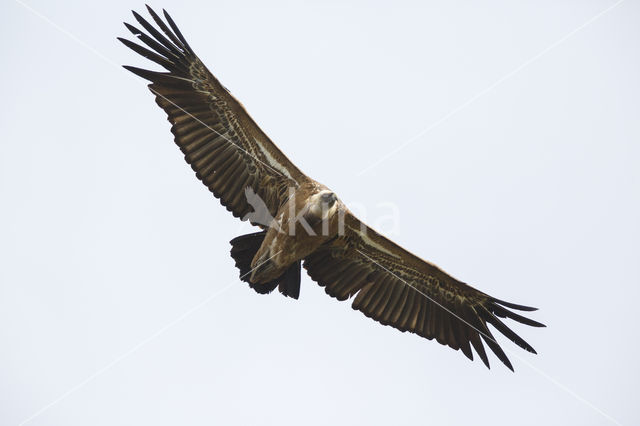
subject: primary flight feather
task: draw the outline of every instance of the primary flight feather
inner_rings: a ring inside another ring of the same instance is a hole
[[[198,177],[234,216],[249,221],[263,230],[233,239],[231,253],[240,272],[240,278],[258,293],[269,293],[277,287],[286,296],[299,298],[301,264],[312,278],[331,296],[343,301],[354,297],[352,306],[369,317],[403,331],[409,331],[463,352],[469,359],[473,359],[472,347],[488,368],[489,363],[484,344],[512,371],[512,365],[488,328],[489,324],[520,347],[535,354],[534,349],[503,322],[505,318],[536,327],[544,326],[513,311],[534,311],[535,308],[509,303],[490,296],[452,277],[434,265],[419,258],[371,229],[354,216],[332,191],[304,174],[283,154],[250,117],[241,104],[226,90],[197,57],[169,15],[163,10],[165,21],[147,6],[156,28],[134,11],[134,18],[147,33],[125,22],[127,28],[143,45],[119,38],[126,46],[164,68],[164,73],[128,66],[124,67],[151,82],[148,87],[155,96],[157,104],[167,113],[174,139]]]

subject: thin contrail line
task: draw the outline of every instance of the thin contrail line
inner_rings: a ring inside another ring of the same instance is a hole
[[[233,145],[238,149],[244,152],[257,161],[275,172],[279,175],[284,177],[283,173],[258,158],[252,153],[248,151],[227,137],[227,135],[219,132],[201,120],[154,89],[150,87],[147,88],[154,94],[162,98],[202,125],[227,141]],[[98,56],[106,62],[122,70],[123,68],[114,61],[97,50],[65,29],[61,27],[44,15],[40,13],[27,4],[20,0],[14,0],[37,16],[44,20],[58,30],[76,42],[89,50]]]
[[[23,426],[66,398],[112,368],[119,363],[133,354],[143,347],[192,314],[236,284],[235,280],[221,289],[215,292],[152,334],[89,376],[84,380],[74,386],[21,422],[18,426]],[[279,254],[281,250],[246,273],[240,276],[240,279],[244,278],[260,266]]]
[[[509,79],[540,58],[594,22],[598,19],[618,6],[626,0],[619,0],[619,1],[600,12],[564,36],[505,75],[486,88],[477,93],[468,100],[453,109],[436,121],[428,126],[417,134],[404,142],[367,167],[358,172],[356,176],[361,176],[370,170],[376,167],[396,154],[403,149],[469,106],[504,82]]]
[[[151,335],[141,341],[130,349],[114,359],[110,362],[89,376],[84,380],[74,386],[21,422],[18,426],[22,426],[34,419],[52,407],[65,399],[95,379],[103,374],[122,361],[165,332],[186,318],[216,297],[223,293],[236,283],[231,283],[220,290],[212,294],[202,301],[172,321],[161,328]]]
[[[124,353],[73,387],[20,423],[19,425],[23,426],[80,389],[87,384],[104,373],[189,316],[216,297],[223,293],[236,283],[229,284],[211,295]],[[567,35],[484,90],[480,92],[474,97],[442,118],[419,134],[393,151],[389,156],[394,154],[412,141],[423,135],[461,110],[534,61],[606,13],[626,0],[619,0],[618,2],[601,12]],[[31,7],[27,4],[20,0],[14,0],[19,4],[107,62],[119,68],[120,66],[94,48]],[[546,378],[614,423],[621,425],[616,420],[547,374],[510,351],[507,351]],[[186,111],[163,96],[157,94],[208,128],[235,145],[238,149],[242,148]],[[358,174],[361,175],[387,158],[387,156]],[[395,276],[394,274],[364,254],[367,258]],[[400,278],[396,276],[400,280],[418,292],[424,294]],[[254,157],[257,160],[279,173],[279,172],[267,164]],[[280,253],[280,251],[265,261],[265,262]],[[252,272],[255,268],[241,277],[241,278]],[[438,302],[431,300],[441,306]]]
[[[508,349],[502,349],[529,367],[534,371],[550,381],[552,383],[578,400],[591,408],[616,425],[623,426],[616,419],[606,413],[589,401],[581,396],[546,373],[542,370],[528,362],[518,354]],[[377,265],[382,269],[396,278],[437,305],[441,308],[472,328],[483,336],[497,344],[499,343],[493,337],[488,335],[471,324],[434,299],[406,281],[382,265],[360,250],[355,249],[373,263]]]

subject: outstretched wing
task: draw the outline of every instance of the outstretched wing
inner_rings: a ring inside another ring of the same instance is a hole
[[[124,24],[147,48],[120,37],[122,43],[141,55],[165,68],[169,72],[156,72],[129,66],[125,68],[150,81],[149,88],[156,97],[156,102],[167,113],[175,140],[198,177],[234,216],[242,218],[253,211],[246,198],[245,191],[248,187],[263,200],[271,215],[275,216],[278,209],[288,195],[288,188],[297,186],[306,178],[266,136],[248,114],[243,107],[220,83],[203,64],[188,44],[169,15],[163,10],[168,26],[151,8],[147,7],[159,30],[133,11],[134,16],[148,34],[129,24]]]
[[[496,299],[457,280],[433,265],[417,257],[374,231],[347,212],[345,216],[344,234],[335,238],[305,259],[304,267],[313,280],[324,286],[327,293],[341,301],[355,295],[352,307],[385,325],[389,325],[403,331],[410,331],[428,339],[433,339],[456,350],[460,349],[469,359],[473,360],[472,346],[488,368],[489,363],[482,341],[486,344],[507,367],[513,370],[511,363],[491,333],[486,324],[491,325],[523,349],[535,353],[532,347],[502,322],[500,318],[508,318],[537,328],[544,325],[515,313],[509,309],[532,311],[536,309],[506,302]]]

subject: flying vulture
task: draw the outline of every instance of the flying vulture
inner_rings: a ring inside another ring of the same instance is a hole
[[[302,265],[312,279],[325,288],[326,293],[339,300],[353,299],[352,307],[380,323],[436,341],[461,352],[473,361],[472,347],[488,368],[489,362],[483,343],[512,371],[512,365],[488,328],[489,324],[526,351],[535,353],[534,349],[500,319],[508,318],[537,328],[544,325],[512,311],[532,311],[536,308],[509,303],[486,294],[452,277],[436,266],[414,255],[373,230],[356,218],[332,191],[304,174],[288,159],[250,117],[243,107],[205,66],[196,55],[169,15],[163,10],[166,22],[147,6],[155,26],[133,11],[134,18],[146,32],[126,23],[126,27],[144,46],[119,38],[129,48],[166,69],[162,73],[125,65],[127,70],[151,82],[148,87],[155,96],[156,103],[167,113],[174,139],[197,176],[233,215],[259,227],[262,231],[237,237],[231,241],[231,255],[240,271],[240,278],[259,294],[269,293],[277,287],[282,294],[298,299]]]

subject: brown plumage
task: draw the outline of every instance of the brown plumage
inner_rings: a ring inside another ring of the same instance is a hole
[[[124,68],[150,81],[149,87],[159,105],[167,113],[175,140],[198,177],[234,216],[245,219],[262,228],[261,232],[238,237],[231,241],[231,254],[240,270],[240,277],[259,293],[269,293],[277,287],[287,296],[298,298],[301,263],[312,279],[325,288],[326,293],[340,300],[354,298],[352,306],[380,323],[417,334],[463,352],[469,359],[473,359],[472,347],[488,368],[489,364],[483,341],[507,367],[513,370],[511,363],[489,330],[489,324],[526,351],[536,353],[531,346],[506,326],[501,319],[507,318],[535,327],[544,326],[511,310],[532,311],[536,309],[501,301],[458,281],[434,265],[415,256],[360,222],[330,190],[302,173],[265,135],[240,104],[220,83],[199,60],[169,15],[164,11],[166,23],[151,9],[147,7],[157,29],[134,11],[134,17],[147,33],[129,24],[124,24],[146,47],[118,38],[129,48],[165,68],[167,72],[156,72],[128,66]]]

